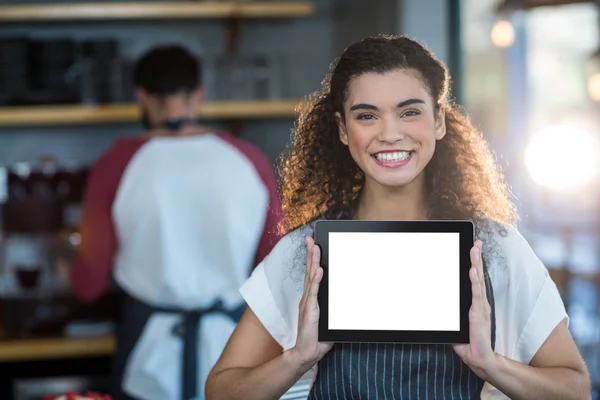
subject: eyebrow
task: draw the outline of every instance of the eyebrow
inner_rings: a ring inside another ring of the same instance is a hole
[[[408,99],[401,102],[397,104],[396,108],[402,108],[410,105],[417,104],[425,104],[425,101],[424,101],[420,99],[412,98],[414,99]],[[377,110],[379,109],[375,106],[370,104],[359,103],[361,104],[357,104],[350,107],[350,111],[361,110]]]

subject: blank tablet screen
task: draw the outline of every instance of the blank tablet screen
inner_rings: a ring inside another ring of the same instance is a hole
[[[459,244],[460,234],[456,232],[329,232],[328,277],[329,284],[328,299],[329,306],[328,319],[328,330],[424,331],[460,331],[460,267]]]

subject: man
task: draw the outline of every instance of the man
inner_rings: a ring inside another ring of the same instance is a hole
[[[93,301],[104,292],[112,276],[125,295],[121,322],[119,326],[113,375],[115,383],[113,394],[115,399],[174,400],[204,397],[204,381],[221,352],[243,310],[243,302],[238,290],[252,270],[273,247],[278,239],[276,226],[281,214],[272,167],[256,147],[224,133],[219,133],[198,123],[197,111],[203,95],[199,73],[199,62],[181,47],[169,46],[154,49],[140,59],[134,71],[137,98],[148,133],[140,137],[118,139],[98,160],[90,173],[83,205],[81,250],[73,266],[71,279],[74,292],[84,301]]]

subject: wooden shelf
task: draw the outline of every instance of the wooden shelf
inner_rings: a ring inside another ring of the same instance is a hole
[[[19,107],[6,107],[0,108],[0,127],[17,126],[48,125],[85,125],[107,123],[126,123],[138,121],[140,117],[140,111],[136,104],[117,104],[113,105],[86,106],[82,105],[66,106],[41,106]],[[199,116],[204,119],[213,120],[258,119],[269,118],[293,118],[297,115],[295,109],[299,100],[282,100],[280,101],[237,101],[207,102],[200,107]]]
[[[525,0],[521,1],[507,0],[503,0],[498,7],[498,12],[508,12],[518,10],[527,10],[542,7],[562,6],[566,5],[587,3],[591,3],[595,0]]]
[[[0,6],[0,21],[9,22],[48,21],[115,20],[150,19],[187,19],[210,18],[265,18],[288,17],[303,17],[313,14],[315,10],[315,5],[307,1],[285,2],[256,2],[208,1],[180,2],[134,2],[112,3],[71,3],[49,4],[7,5]]]
[[[526,0],[524,3],[526,8],[533,8],[540,7],[555,6],[568,5],[572,4],[589,3],[594,0]]]
[[[58,338],[20,339],[0,340],[0,362],[8,362],[38,360],[82,357],[103,356],[111,356],[115,350],[115,341],[112,335],[89,338]]]

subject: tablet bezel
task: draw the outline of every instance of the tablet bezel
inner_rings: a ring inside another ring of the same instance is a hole
[[[318,299],[320,311],[319,326],[319,341],[326,342],[361,342],[384,343],[419,343],[442,344],[460,344],[469,342],[469,311],[472,301],[472,294],[469,270],[471,268],[470,251],[474,243],[474,224],[470,221],[388,221],[320,220],[315,223],[314,237],[321,250],[321,265],[324,271],[318,294]],[[459,248],[460,269],[459,273],[460,293],[460,331],[392,331],[370,330],[330,330],[328,326],[328,240],[330,232],[404,232],[459,233]]]

